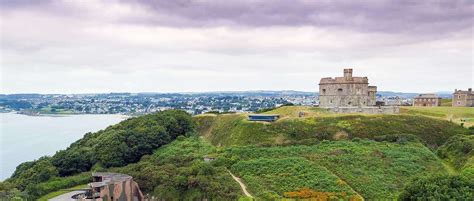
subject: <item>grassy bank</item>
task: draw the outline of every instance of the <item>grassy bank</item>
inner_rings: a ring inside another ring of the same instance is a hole
[[[298,107],[283,107],[267,113],[275,113],[283,115],[281,119],[272,123],[252,122],[248,121],[245,114],[207,115],[193,117],[197,123],[198,132],[205,138],[213,144],[217,146],[245,145],[254,144],[266,145],[275,144],[301,144],[314,142],[316,140],[330,140],[360,138],[376,139],[382,136],[399,135],[410,134],[416,136],[430,147],[437,147],[441,145],[450,137],[457,134],[466,134],[470,131],[454,123],[437,118],[433,118],[419,115],[404,114],[398,115],[386,115],[332,114],[318,108],[310,109],[312,108]],[[295,116],[300,110],[305,112],[306,116],[301,118]]]

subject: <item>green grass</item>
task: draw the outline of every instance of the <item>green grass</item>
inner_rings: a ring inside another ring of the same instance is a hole
[[[366,199],[392,199],[396,198],[410,178],[432,173],[448,173],[441,161],[426,147],[419,143],[411,142],[404,144],[368,141],[363,140],[359,142],[345,141],[325,141],[317,145],[306,146],[302,145],[297,146],[255,147],[235,147],[224,149],[219,156],[219,160],[231,167],[235,174],[243,178],[244,182],[249,184],[250,192],[256,192],[267,191],[274,192],[281,196],[287,191],[299,188],[308,187],[316,191],[333,191],[348,190],[345,186],[334,186],[333,175],[338,177]],[[292,178],[292,182],[280,181],[282,173],[285,177]],[[315,169],[320,169],[316,175],[308,174]],[[324,187],[318,186],[318,182],[325,182]],[[289,159],[295,157],[303,157],[304,159]],[[316,177],[322,181],[312,181]],[[329,171],[321,170],[322,166]]]
[[[441,106],[444,107],[451,107],[452,105],[452,99],[441,99]]]
[[[455,122],[456,123],[460,124],[462,119],[467,121],[463,124],[467,127],[474,126],[474,121],[471,119],[474,119],[474,107],[401,107],[400,111],[402,114],[419,115],[428,117],[441,119]]]
[[[39,198],[38,197],[38,201],[46,201],[53,198],[63,194],[66,193],[77,190],[84,189],[88,188],[88,186],[84,184],[85,185],[80,185],[65,189],[63,189],[49,193]]]
[[[437,147],[441,145],[451,136],[458,134],[467,134],[469,131],[454,123],[448,121],[417,115],[341,115],[327,114],[322,112],[312,116],[303,118],[284,118],[272,123],[252,122],[248,121],[245,114],[238,114],[195,116],[198,127],[198,131],[202,136],[216,146],[246,145],[253,144],[265,145],[280,144],[293,144],[310,143],[316,140],[345,138],[363,138],[374,139],[378,136],[390,135],[411,134],[416,136],[429,146],[433,147]],[[271,112],[275,113],[279,112],[289,115],[291,107],[283,107]]]

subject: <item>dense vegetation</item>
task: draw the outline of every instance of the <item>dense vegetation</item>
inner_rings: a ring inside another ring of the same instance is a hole
[[[140,184],[140,188],[145,192],[156,198],[170,200],[182,199],[189,200],[201,200],[207,198],[212,198],[218,200],[235,200],[241,195],[239,185],[235,182],[227,171],[225,167],[221,166],[216,166],[211,163],[203,161],[203,157],[215,151],[215,147],[203,141],[197,137],[184,138],[180,138],[170,144],[160,148],[152,155],[144,157],[139,163],[132,164],[122,168],[114,168],[110,170],[116,172],[122,172],[131,175]]]
[[[399,197],[399,200],[473,200],[474,196],[474,179],[462,176],[437,175],[430,177],[424,177],[416,178],[415,180],[408,184],[404,191],[403,191]]]
[[[325,168],[304,158],[292,157],[278,159],[262,158],[240,161],[232,166],[231,171],[242,176],[242,178],[256,197],[268,200],[276,199],[284,197],[297,198],[321,198],[327,194],[331,194],[331,198],[350,199],[359,199],[358,195],[342,180]],[[313,195],[305,197],[297,196],[297,192],[306,189],[313,191]]]
[[[13,174],[7,181],[20,190],[25,190],[32,195],[40,195],[48,191],[39,191],[36,184],[47,181],[59,176],[67,176],[91,170],[94,165],[98,167],[118,167],[137,162],[144,155],[151,154],[157,148],[172,141],[178,136],[187,135],[194,132],[194,124],[190,115],[183,111],[171,110],[143,116],[126,120],[118,124],[111,126],[104,130],[94,133],[88,133],[81,139],[72,144],[68,149],[57,152],[53,157],[44,157],[32,162],[26,162],[18,166],[16,170]]]
[[[474,180],[474,135],[457,135],[450,138],[444,145],[440,147],[437,151],[438,156],[446,161],[450,164],[454,166],[462,175],[470,177]]]
[[[411,178],[434,172],[446,172],[440,160],[428,148],[417,142],[401,142],[397,143],[387,142],[379,142],[364,140],[355,140],[353,141],[324,141],[318,144],[309,146],[302,145],[292,146],[250,147],[232,147],[222,150],[216,162],[225,164],[246,182],[249,178],[249,191],[254,192],[273,192],[277,195],[283,197],[286,191],[297,191],[303,188],[309,188],[314,191],[323,192],[339,192],[343,191],[350,195],[350,191],[342,185],[337,184],[337,179],[330,179],[332,174],[337,176],[342,181],[348,184],[364,198],[377,199],[395,198]],[[330,172],[322,171],[317,173],[318,181],[309,182],[302,178],[315,178],[308,172],[325,167]],[[275,182],[271,185],[266,185],[265,181],[281,181],[281,176],[296,178],[291,182]],[[295,168],[292,164],[281,165],[281,162],[291,157],[291,163],[297,164]],[[257,167],[251,168],[253,164],[259,164],[263,166],[263,170]],[[289,172],[293,169],[299,172]],[[305,159],[298,159],[293,157],[300,157]],[[265,161],[269,165],[263,165]]]
[[[347,138],[351,139],[356,137],[361,138],[375,139],[379,136],[410,134],[417,136],[424,143],[433,148],[441,145],[451,136],[458,134],[466,134],[470,131],[455,124],[447,121],[420,116],[410,115],[337,115],[331,116],[327,115],[303,118],[283,118],[273,123],[269,123],[251,122],[247,120],[245,115],[236,114],[232,115],[205,115],[196,117],[198,131],[207,139],[215,145],[220,146],[258,144],[262,145],[281,144],[299,144],[303,141],[328,140]]]

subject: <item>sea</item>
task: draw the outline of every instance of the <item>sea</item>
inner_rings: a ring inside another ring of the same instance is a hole
[[[49,115],[31,116],[22,114],[10,113],[0,113],[0,182],[11,176],[17,165],[23,162],[35,160],[42,156],[53,156],[57,151],[65,149],[72,143],[83,137],[88,132],[95,132],[106,128],[111,125],[115,124],[128,118],[129,117],[124,115],[106,114],[54,115]]]

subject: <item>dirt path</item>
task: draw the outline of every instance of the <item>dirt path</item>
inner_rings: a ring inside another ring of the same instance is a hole
[[[235,176],[228,170],[229,173],[236,182],[238,182],[242,190],[246,196],[253,198],[253,196],[247,191],[246,186],[241,180],[241,179]]]

